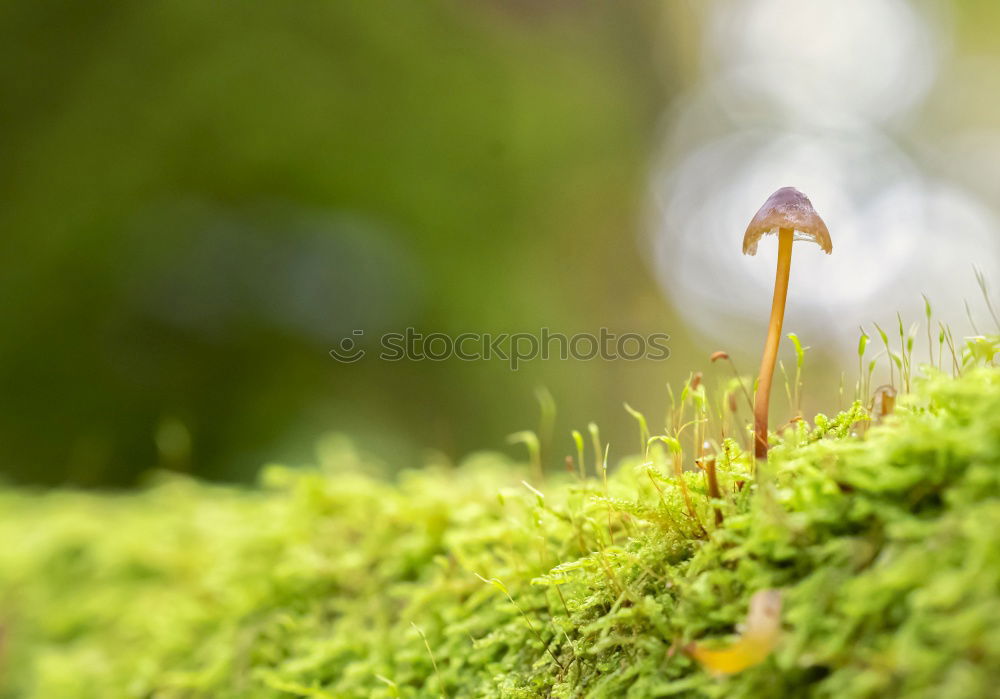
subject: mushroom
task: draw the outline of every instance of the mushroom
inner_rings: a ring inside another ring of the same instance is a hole
[[[756,255],[759,238],[768,234],[777,234],[779,238],[776,279],[768,333],[762,358],[754,404],[755,452],[756,458],[766,458],[768,450],[768,417],[770,393],[782,328],[791,265],[792,243],[796,240],[804,240],[816,243],[829,255],[832,251],[832,245],[828,229],[806,196],[793,187],[784,187],[773,193],[758,211],[747,228],[743,243],[743,254]]]

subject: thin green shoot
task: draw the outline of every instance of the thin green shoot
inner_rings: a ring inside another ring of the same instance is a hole
[[[719,351],[710,356],[710,361],[713,363],[723,358],[730,366],[735,380],[739,386],[747,402],[748,408],[752,412],[754,408],[754,401],[744,382],[742,377],[738,371],[734,361],[729,354],[723,351]]]
[[[791,385],[791,381],[787,372],[783,361],[779,360],[778,364],[780,372],[783,378],[785,392],[790,412],[795,413],[795,405]]]
[[[887,333],[876,323],[874,323],[876,329],[880,336],[885,347],[885,353],[890,359],[889,363],[890,375],[890,379],[889,384],[895,386],[895,380],[893,368],[893,360],[892,362],[893,353],[889,341]]]
[[[869,384],[865,377],[864,368],[864,359],[866,351],[870,338],[863,328],[860,328],[861,333],[858,346],[858,381],[855,396],[855,400],[866,400],[868,394]]]
[[[938,355],[938,370],[943,372],[943,351],[945,343],[945,333],[943,327],[939,330],[938,339],[938,344],[939,348]]]
[[[667,382],[666,386],[667,394],[669,398],[669,407],[667,408],[664,426],[667,431],[671,430],[671,425],[675,419],[676,403],[674,392],[671,384]]]
[[[543,508],[545,503],[545,495],[526,481],[522,479],[521,484],[527,489],[535,496],[536,500],[536,505],[541,508]]]
[[[904,324],[901,314],[897,312],[898,330],[900,341],[900,355],[899,365],[901,373],[901,383],[906,393],[909,393],[911,388],[912,368],[912,357],[918,325],[915,324],[911,326],[908,332],[904,329]]]
[[[968,301],[963,300],[964,306],[967,317],[975,335],[979,335],[981,334],[977,326],[974,318],[971,311]]]
[[[609,502],[608,507],[608,525],[609,539],[612,545],[614,544],[614,538],[612,522],[612,511],[610,503],[610,493],[607,475],[608,467],[608,461],[610,442],[605,447],[602,462],[602,472],[604,485],[605,495]]]
[[[595,471],[602,469],[602,452],[603,452],[598,424],[591,422],[588,425],[588,431],[591,438],[591,443],[594,455],[595,465]]]
[[[583,435],[578,430],[574,429],[571,433],[576,448],[580,479],[586,479],[586,472],[584,456],[585,446]]]
[[[869,363],[867,368],[866,387],[867,385],[866,396],[866,400],[870,396],[872,381],[877,365],[878,359],[881,355],[880,351]]]
[[[977,283],[981,291],[990,314],[994,322],[998,332],[1000,332],[1000,318],[995,310],[993,305],[984,273],[977,267],[973,265],[973,268]]]
[[[949,327],[943,323],[939,323],[946,344],[949,349],[951,355],[953,368],[953,375],[957,376],[961,374],[961,366],[959,360],[957,351],[952,333]]]
[[[539,427],[538,432],[540,444],[540,459],[543,464],[548,462],[551,454],[557,410],[555,399],[546,386],[538,386],[534,392],[540,408]]]
[[[639,424],[640,436],[640,451],[643,455],[644,461],[646,457],[646,449],[650,434],[647,421],[644,415],[639,411],[634,409],[626,402],[623,404],[625,409]]]
[[[447,697],[444,686],[435,657],[428,640],[422,629],[415,623],[411,621],[411,626],[415,629],[421,638],[424,644],[429,656],[436,676],[441,697]],[[395,687],[395,682],[391,684]]]
[[[395,698],[400,697],[400,691],[397,683],[386,677],[375,672],[374,677],[379,681],[386,685],[388,691],[391,697]]]
[[[935,365],[934,358],[934,353],[932,337],[932,319],[933,313],[931,304],[928,297],[924,294],[921,295],[924,301],[925,308],[926,328],[929,357],[929,365],[933,367]]]
[[[529,617],[517,602],[513,598],[505,585],[499,579],[495,578],[487,579],[475,572],[476,578],[502,592],[509,601],[521,615],[530,631],[533,634],[555,663],[561,670],[565,671],[565,668],[556,656],[532,623]]]
[[[540,481],[544,480],[540,450],[540,442],[537,435],[532,431],[527,430],[514,433],[506,437],[509,444],[524,444],[529,452],[530,463],[534,476]]]
[[[591,437],[595,461],[595,470],[600,470],[604,488],[606,500],[610,501],[610,495],[607,474],[607,449],[602,449],[602,447],[598,425],[594,422],[588,423],[588,430]],[[607,519],[608,535],[610,543],[614,546],[614,535],[612,519],[612,510],[609,502],[607,509]]]
[[[805,353],[811,348],[807,347],[803,347],[798,337],[795,333],[789,333],[788,336],[794,346],[796,357],[796,369],[794,389],[795,401],[794,408],[796,415],[802,416],[802,393],[803,385],[802,376],[804,365]]]

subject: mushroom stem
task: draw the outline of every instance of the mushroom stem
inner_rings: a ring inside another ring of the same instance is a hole
[[[790,228],[779,228],[779,243],[775,286],[768,332],[759,372],[758,385],[754,402],[755,444],[755,457],[761,459],[766,459],[768,451],[768,418],[771,387],[780,341],[789,280],[794,230]]]

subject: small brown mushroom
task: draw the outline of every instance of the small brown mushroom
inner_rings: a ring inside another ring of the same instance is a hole
[[[743,254],[756,255],[758,241],[763,235],[777,234],[779,241],[775,287],[768,332],[760,368],[757,391],[754,399],[755,453],[756,458],[766,458],[768,449],[767,435],[770,392],[780,340],[790,272],[792,244],[796,240],[804,240],[816,243],[829,255],[832,251],[832,243],[826,225],[815,211],[809,199],[795,188],[785,187],[773,193],[759,210],[750,223],[743,238]]]

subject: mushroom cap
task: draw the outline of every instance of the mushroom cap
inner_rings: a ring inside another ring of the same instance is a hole
[[[780,228],[790,228],[794,230],[794,239],[815,242],[829,255],[832,251],[832,242],[826,225],[815,211],[809,199],[794,187],[783,187],[772,194],[758,211],[747,228],[743,243],[743,254],[756,255],[758,241],[763,235],[776,234]]]

